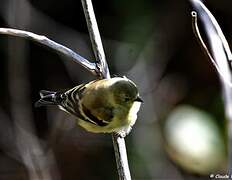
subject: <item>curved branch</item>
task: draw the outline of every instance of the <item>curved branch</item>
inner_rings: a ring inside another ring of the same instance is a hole
[[[227,57],[229,61],[232,61],[232,54],[228,43],[220,27],[220,26],[215,18],[205,5],[199,0],[189,0],[193,3],[191,4],[194,4],[198,10],[199,9],[201,8],[202,13],[208,14],[207,15],[210,19],[217,33],[217,34],[221,41]]]
[[[219,74],[223,79],[229,86],[232,86],[231,82],[226,78],[225,78],[224,74],[218,66],[216,62],[208,49],[203,39],[199,30],[197,18],[199,17],[197,17],[197,13],[196,11],[192,11],[191,13],[192,19],[192,26],[193,32],[198,42],[204,53],[210,60],[216,69]]]
[[[40,44],[44,45],[51,48],[60,53],[70,58],[75,62],[80,64],[81,65],[86,69],[95,75],[96,75],[97,71],[96,72],[96,67],[95,63],[92,63],[72,50],[50,39],[45,36],[36,34],[31,32],[21,30],[9,28],[0,28],[0,34],[4,34],[18,37],[22,37],[36,42]]]
[[[224,102],[225,112],[227,119],[227,127],[228,139],[227,143],[228,163],[228,170],[230,174],[232,170],[232,82],[232,71],[231,62],[232,58],[231,51],[229,47],[228,43],[218,23],[215,18],[205,5],[199,0],[190,0],[190,2],[199,15],[199,19],[200,19],[203,25],[205,32],[206,36],[208,39],[210,48],[211,48],[212,55],[208,52],[207,48],[208,47],[204,48],[204,52],[208,54],[208,56],[215,66],[216,67],[221,80],[223,96],[224,96]],[[199,40],[200,34],[197,28],[197,21],[196,23],[197,18],[196,13],[192,13],[193,20],[195,24],[194,23],[193,29],[198,31],[197,35],[195,34]],[[203,41],[199,41],[201,46],[204,47],[205,45]]]

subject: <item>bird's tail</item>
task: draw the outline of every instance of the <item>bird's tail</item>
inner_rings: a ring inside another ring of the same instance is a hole
[[[56,100],[56,92],[51,91],[41,90],[39,94],[40,94],[41,99],[39,100],[35,103],[35,107],[37,107],[49,105],[58,105],[58,104]]]

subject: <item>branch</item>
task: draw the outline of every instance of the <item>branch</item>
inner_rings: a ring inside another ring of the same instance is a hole
[[[204,53],[210,60],[216,69],[219,74],[226,83],[230,86],[232,86],[231,82],[225,77],[224,76],[224,72],[222,72],[218,66],[218,65],[211,54],[206,45],[203,39],[199,30],[197,18],[198,18],[197,13],[194,11],[191,12],[192,20],[192,26],[193,32],[195,36],[196,37],[199,44],[202,49],[202,50]]]
[[[36,42],[40,44],[44,45],[51,48],[60,53],[70,58],[75,62],[80,64],[81,65],[89,71],[95,75],[97,75],[96,67],[95,63],[92,63],[90,62],[86,59],[70,49],[58,43],[57,43],[50,39],[42,35],[38,35],[34,33],[26,31],[8,28],[0,28],[0,34],[4,34],[18,37],[22,37]]]
[[[192,13],[193,21],[193,29],[197,38],[198,38],[200,45],[208,56],[216,68],[220,77],[224,98],[225,113],[228,119],[227,124],[227,130],[229,138],[228,139],[228,168],[230,173],[232,169],[232,89],[231,85],[232,75],[232,70],[230,62],[228,62],[232,60],[231,52],[227,41],[219,25],[214,17],[204,4],[199,0],[190,0],[191,3],[196,11]],[[206,35],[208,39],[212,54],[209,53],[208,49],[205,44],[200,35],[197,24],[197,12],[199,15],[199,17],[202,22]]]
[[[198,10],[200,14],[205,14],[210,20],[217,34],[217,35],[220,39],[224,49],[227,57],[229,61],[232,61],[232,54],[230,48],[226,39],[220,27],[220,26],[215,18],[205,5],[199,0],[190,0],[192,3]]]
[[[98,70],[99,70],[102,76],[102,78],[110,78],[110,75],[109,70],[105,56],[105,55],[98,27],[94,12],[94,11],[91,0],[82,0],[82,4],[86,20],[89,32],[90,38],[92,43],[92,47],[96,58],[97,66]]]
[[[112,134],[113,145],[114,147],[115,155],[117,166],[118,173],[119,177],[120,180],[131,180],[131,177],[128,163],[127,154],[125,143],[125,142],[124,138],[122,138],[116,135],[117,134]]]
[[[91,0],[82,0],[82,4],[87,23],[88,28],[90,37],[91,39],[92,45],[96,59],[98,68],[99,70],[102,74],[101,78],[110,78],[110,75],[108,66],[106,61],[102,43],[101,39],[96,20]],[[112,134],[113,143],[115,154],[116,161],[119,178],[121,180],[131,180],[131,177],[128,162],[126,148],[124,138],[121,138],[115,134]]]

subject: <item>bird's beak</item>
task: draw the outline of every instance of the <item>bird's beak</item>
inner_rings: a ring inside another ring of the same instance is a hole
[[[140,96],[136,96],[138,97],[134,100],[140,102],[144,102],[141,98]]]

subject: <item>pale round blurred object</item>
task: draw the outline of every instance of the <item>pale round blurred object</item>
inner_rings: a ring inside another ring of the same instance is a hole
[[[225,145],[222,134],[219,129],[212,116],[203,111],[197,109],[193,107],[185,105],[186,106],[182,105],[174,109],[170,114],[164,126],[164,134],[166,142],[165,145],[167,151],[172,160],[186,170],[190,171],[193,173],[208,175],[208,174],[225,170],[226,164],[226,151]]]

